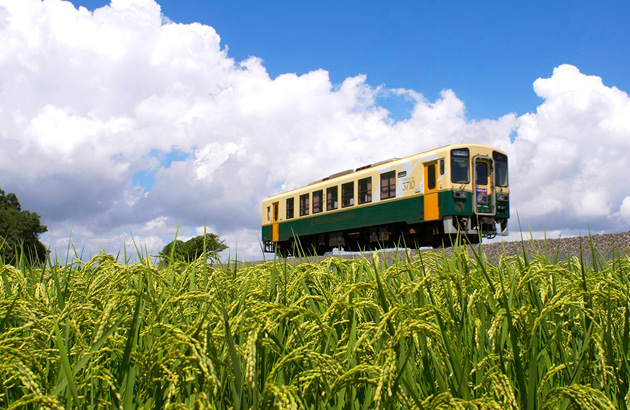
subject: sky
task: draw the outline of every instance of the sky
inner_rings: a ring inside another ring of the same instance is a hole
[[[392,157],[401,157],[447,144],[464,142],[490,144],[508,152],[510,158],[511,232],[518,234],[517,214],[524,229],[549,236],[626,231],[630,222],[630,180],[626,177],[630,156],[629,2],[470,2],[460,1],[234,2],[154,0],[0,0],[0,189],[17,194],[24,208],[38,212],[49,231],[41,239],[54,251],[65,251],[69,240],[90,255],[102,250],[114,253],[134,241],[154,254],[177,235],[181,240],[203,233],[204,226],[223,237],[231,248],[223,256],[260,259],[260,204],[263,197],[300,186],[335,172]]]

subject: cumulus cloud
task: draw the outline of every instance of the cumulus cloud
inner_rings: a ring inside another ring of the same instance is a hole
[[[515,207],[536,226],[544,224],[553,229],[584,229],[587,225],[596,230],[612,230],[621,228],[619,217],[624,214],[622,201],[630,190],[630,182],[625,174],[630,158],[630,99],[627,93],[616,88],[604,85],[600,77],[584,75],[575,66],[563,65],[553,70],[551,78],[539,79],[534,82],[534,91],[544,100],[535,111],[519,118],[518,133],[510,151],[512,160],[511,169],[514,185]]]
[[[623,200],[619,210],[619,216],[624,222],[629,223],[630,223],[630,196],[626,196]]]
[[[557,67],[550,77],[534,81],[534,91],[543,100],[535,112],[479,121],[468,121],[464,102],[451,90],[444,90],[436,101],[427,101],[419,91],[373,86],[360,74],[333,85],[324,69],[300,75],[289,73],[271,79],[260,59],[232,60],[214,28],[199,24],[177,24],[161,14],[160,6],[152,0],[112,0],[111,4],[91,12],[60,0],[0,0],[0,187],[19,196],[26,208],[38,211],[51,231],[47,237],[52,246],[62,247],[72,232],[73,243],[82,242],[87,249],[117,250],[133,236],[157,251],[176,234],[184,238],[197,235],[200,225],[207,224],[243,256],[259,255],[260,200],[267,195],[293,188],[338,171],[396,156],[400,157],[450,143],[475,142],[497,146],[509,152],[513,208],[536,229],[567,231],[578,229],[615,230],[623,220],[628,222],[630,182],[623,176],[630,156],[630,99],[626,93],[568,65]],[[414,101],[410,118],[396,121],[376,101],[383,93]],[[147,175],[153,182],[142,186],[136,176]]]

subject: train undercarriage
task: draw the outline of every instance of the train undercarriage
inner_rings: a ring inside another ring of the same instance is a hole
[[[507,236],[507,220],[484,216],[467,217],[463,216],[448,216],[441,220],[415,224],[399,223],[352,229],[340,231],[298,236],[285,241],[273,242],[264,242],[265,252],[275,252],[283,257],[302,255],[322,255],[336,248],[352,252],[392,248],[449,247],[457,241],[475,244],[480,242],[482,238],[492,238],[498,235]]]

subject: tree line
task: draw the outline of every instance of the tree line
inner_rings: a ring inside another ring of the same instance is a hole
[[[5,194],[4,190],[0,189],[0,262],[9,263],[15,263],[20,255],[24,255],[30,261],[44,262],[47,258],[48,252],[46,248],[39,239],[39,235],[47,231],[47,227],[41,224],[39,215],[34,212],[23,210],[17,196],[13,193]]]

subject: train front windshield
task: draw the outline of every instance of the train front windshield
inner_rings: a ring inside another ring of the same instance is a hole
[[[486,162],[476,162],[476,184],[485,186],[488,185],[488,163]]]
[[[493,158],[495,165],[495,175],[496,185],[502,187],[508,187],[508,167],[507,156],[503,154],[499,153],[495,151],[493,154]]]
[[[469,183],[469,170],[470,164],[469,155],[469,151],[466,147],[462,149],[456,149],[451,151],[451,179],[453,183],[461,183],[465,184]]]

